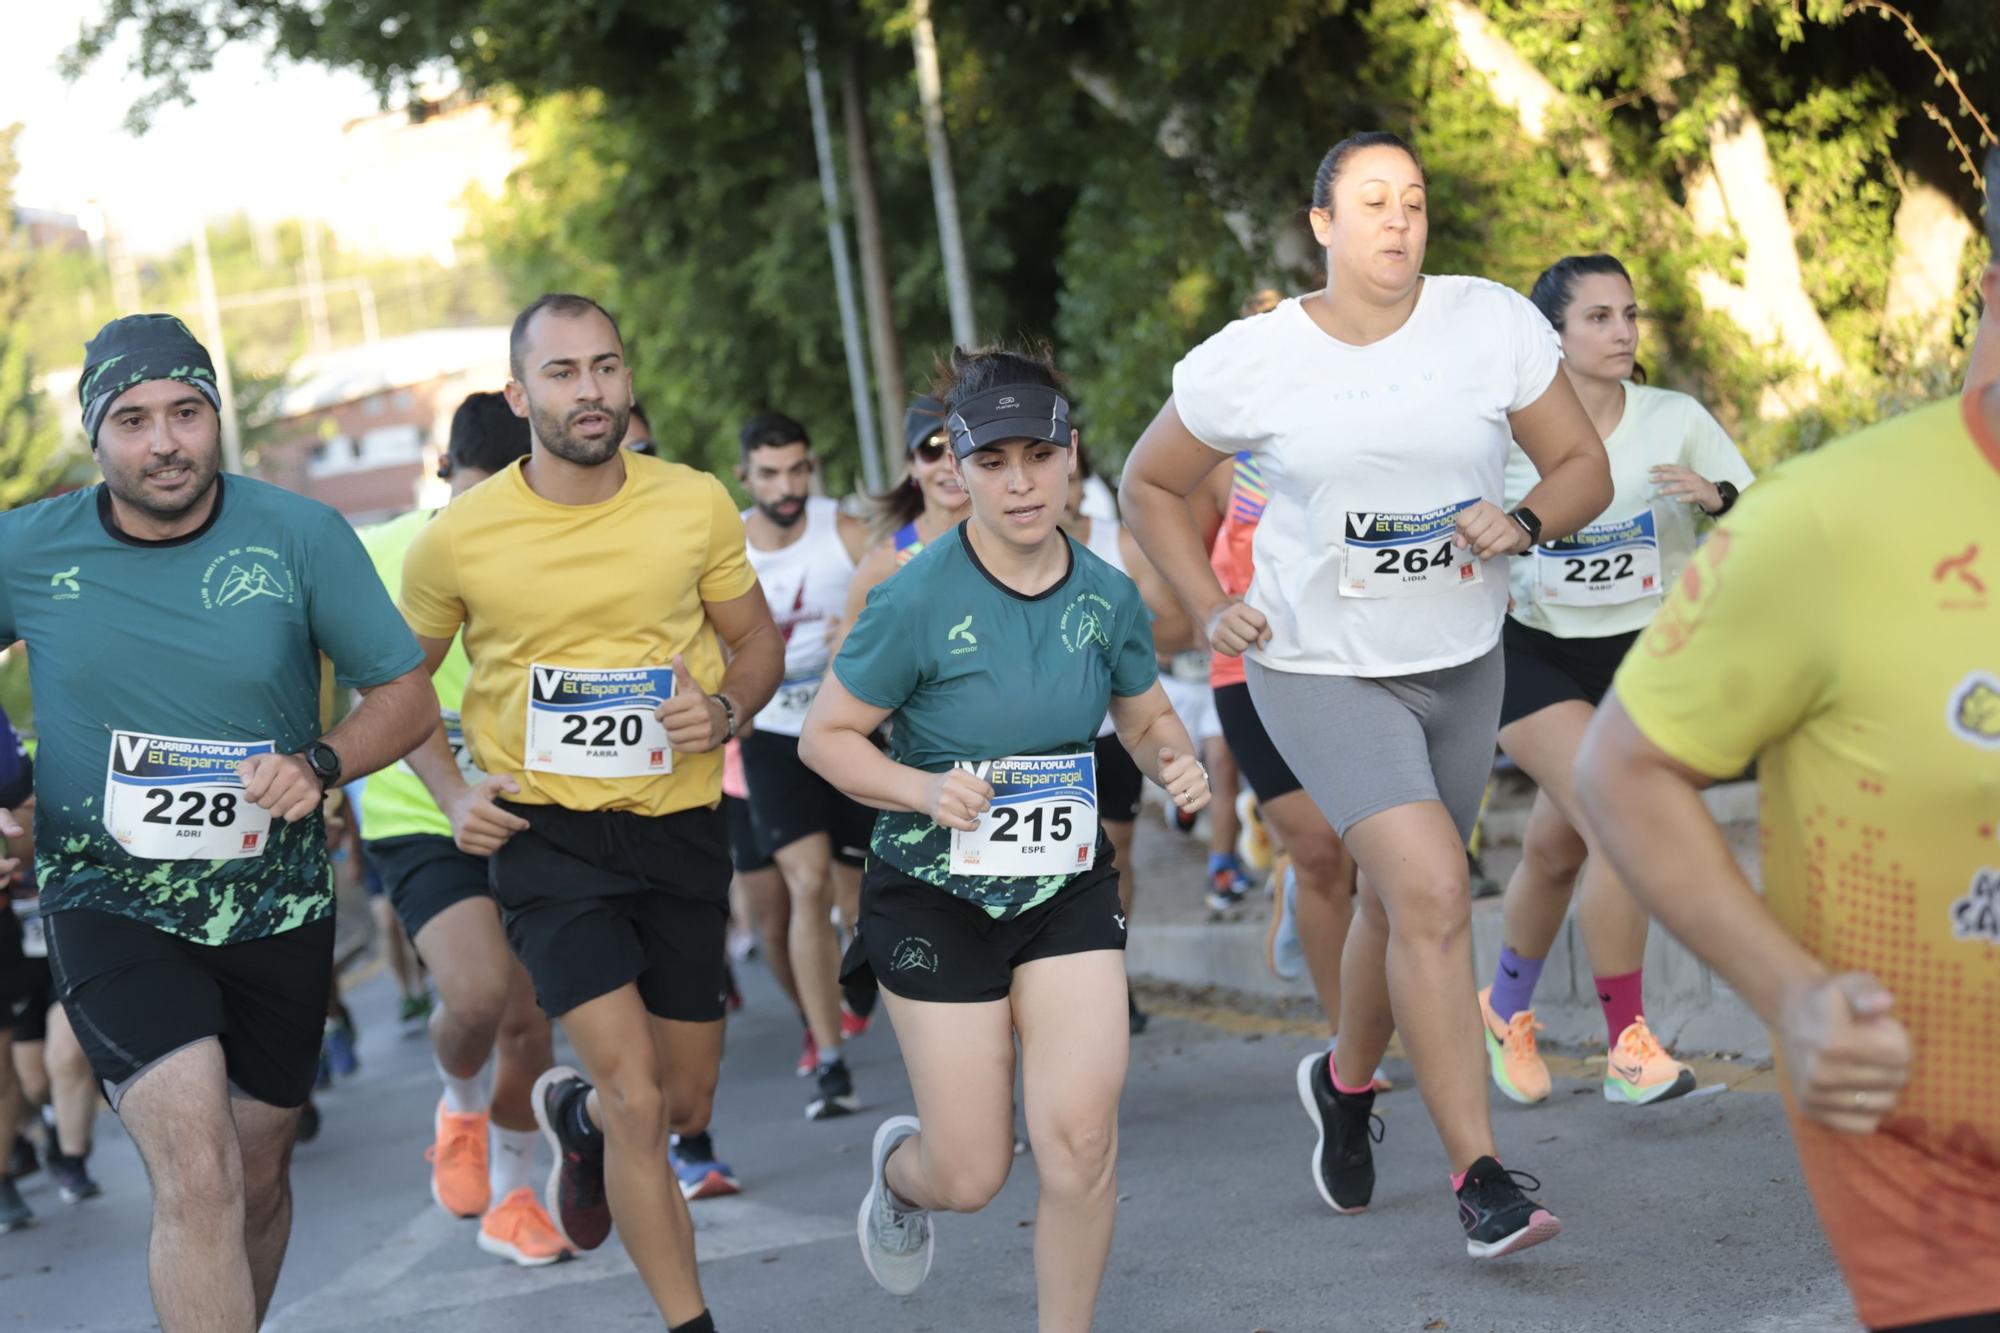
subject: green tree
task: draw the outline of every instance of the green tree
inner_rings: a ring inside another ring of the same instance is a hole
[[[0,130],[0,511],[41,499],[58,480],[65,468],[61,436],[40,392],[25,333],[31,268],[24,241],[15,223],[13,184],[19,166],[14,145],[22,127],[17,124]]]

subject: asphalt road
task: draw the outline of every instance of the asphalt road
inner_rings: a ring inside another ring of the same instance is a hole
[[[1330,1214],[1307,1179],[1311,1133],[1293,1094],[1293,1067],[1312,1040],[1262,1021],[1164,1013],[1138,1041],[1122,1119],[1120,1226],[1098,1316],[1101,1330],[1565,1330],[1619,1326],[1788,1333],[1855,1328],[1810,1211],[1773,1095],[1739,1090],[1638,1111],[1611,1107],[1568,1065],[1548,1106],[1495,1109],[1504,1158],[1539,1175],[1568,1229],[1558,1241],[1512,1259],[1478,1265],[1464,1258],[1438,1147],[1412,1090],[1380,1100],[1388,1128],[1374,1209],[1357,1219]],[[879,1117],[912,1109],[889,1031],[873,1031],[852,1048],[864,1115],[815,1125],[801,1118],[806,1086],[791,1075],[798,1028],[759,968],[748,969],[749,1007],[733,1019],[715,1135],[747,1187],[743,1196],[695,1205],[705,1287],[724,1333],[806,1330],[976,1333],[1032,1328],[1032,1157],[982,1216],[940,1218],[934,1275],[915,1299],[899,1302],[875,1288],[859,1262],[853,1232],[871,1132]],[[351,997],[363,1027],[361,1073],[323,1097],[325,1130],[296,1160],[298,1225],[269,1328],[387,1333],[659,1327],[640,1285],[616,1245],[547,1271],[518,1271],[475,1250],[472,1223],[447,1219],[428,1200],[423,1154],[437,1091],[424,1041],[397,1032],[387,980],[376,976]],[[145,1182],[133,1151],[107,1117],[94,1163],[106,1195],[66,1208],[40,1176],[26,1190],[38,1224],[0,1239],[0,1329],[119,1331],[154,1328],[144,1284]]]

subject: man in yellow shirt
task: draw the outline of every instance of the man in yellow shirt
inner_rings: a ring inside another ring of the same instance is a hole
[[[727,492],[712,476],[619,448],[632,395],[618,327],[593,300],[551,294],[524,308],[511,330],[509,404],[532,425],[532,454],[455,501],[411,542],[400,601],[434,671],[458,633],[471,666],[461,716],[473,763],[490,777],[442,802],[463,851],[491,855],[490,878],[512,946],[527,968],[543,1011],[561,1020],[589,1078],[560,1065],[537,1081],[533,1109],[559,1160],[547,1190],[549,1210],[574,1248],[595,1249],[616,1219],[625,1247],[673,1333],[713,1333],[698,1281],[689,1213],[667,1165],[669,1124],[706,1125],[721,1056],[729,854],[719,807],[723,744],[771,698],[783,674],[783,644],[746,556],[743,525]]]
[[[1604,847],[1643,904],[1726,979],[1774,1031],[1799,1155],[1824,1228],[1864,1321],[1874,1329],[1989,1330],[2000,1326],[2000,845],[2000,262],[1982,275],[1985,310],[1962,397],[1917,410],[1783,466],[1761,483],[1706,544],[1621,670],[1580,756],[1578,790]],[[1699,787],[1741,771],[1755,757],[1763,790],[1763,900],[1749,887],[1699,798]],[[2000,149],[1987,160],[1987,234],[2000,255]]]

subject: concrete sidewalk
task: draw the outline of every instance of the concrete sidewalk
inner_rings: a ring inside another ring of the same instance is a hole
[[[1134,854],[1141,883],[1129,943],[1128,963],[1133,975],[1238,1002],[1311,1004],[1310,981],[1285,982],[1270,974],[1263,960],[1269,901],[1260,895],[1238,921],[1214,921],[1203,904],[1206,824],[1194,837],[1172,833],[1150,801],[1142,813]],[[1662,1041],[1686,1054],[1723,1053],[1761,1061],[1770,1058],[1769,1034],[1732,990],[1657,925],[1649,935],[1645,967],[1648,1015]],[[1553,946],[1536,998],[1536,1017],[1547,1026],[1542,1038],[1553,1045],[1603,1045],[1603,1022],[1572,914]],[[1517,777],[1500,777],[1483,819],[1482,864],[1503,887],[1517,864],[1533,788]],[[1759,883],[1756,787],[1752,782],[1714,786],[1704,796],[1752,883]],[[1500,901],[1496,897],[1473,903],[1474,957],[1481,986],[1492,977],[1501,944]]]

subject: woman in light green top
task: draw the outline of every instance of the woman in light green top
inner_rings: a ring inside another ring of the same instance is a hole
[[[1611,255],[1564,258],[1537,279],[1531,298],[1559,333],[1566,374],[1605,442],[1616,495],[1597,521],[1566,540],[1540,545],[1513,558],[1510,573],[1511,611],[1503,633],[1507,672],[1499,743],[1539,787],[1524,842],[1523,859],[1506,889],[1503,949],[1492,987],[1480,996],[1490,1068],[1497,1087],[1514,1102],[1537,1103],[1549,1095],[1549,1074],[1536,1049],[1531,996],[1582,871],[1578,923],[1608,1027],[1604,1096],[1617,1104],[1644,1105],[1682,1095],[1694,1088],[1694,1073],[1663,1050],[1643,1016],[1641,973],[1648,921],[1602,856],[1595,855],[1579,818],[1572,773],[1581,739],[1620,663],[1694,553],[1700,524],[1726,511],[1753,476],[1723,428],[1692,397],[1645,385],[1637,366],[1638,308],[1629,274]],[[1538,478],[1531,462],[1516,447],[1505,474],[1508,504],[1515,503]]]

